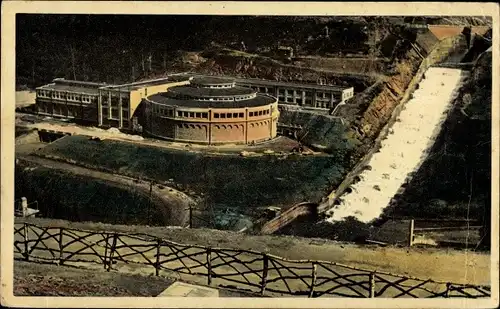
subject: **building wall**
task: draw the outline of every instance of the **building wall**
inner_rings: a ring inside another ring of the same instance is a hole
[[[97,95],[85,94],[76,92],[62,91],[51,89],[38,88],[37,91],[37,95],[35,107],[37,113],[53,117],[72,119],[93,123],[97,123],[96,107]]]
[[[280,104],[296,105],[315,108],[326,109],[334,108],[338,104],[354,96],[354,91],[352,87],[341,90],[331,90],[308,88],[295,87],[291,85],[289,86],[279,86],[255,84],[250,81],[242,81],[237,83],[238,85],[249,87],[258,92],[262,93],[266,93],[271,95],[277,97]]]
[[[145,87],[130,91],[130,118],[132,117],[143,99],[151,95],[167,91],[167,89],[171,87],[185,85],[189,84],[189,81],[182,81],[180,82],[166,83],[164,84]]]
[[[145,131],[151,135],[169,140],[174,140],[184,142],[190,142],[211,144],[226,143],[248,143],[266,140],[273,138],[277,135],[277,120],[279,116],[279,112],[277,106],[277,102],[266,106],[247,108],[226,108],[212,109],[176,107],[162,105],[145,99],[144,102]]]

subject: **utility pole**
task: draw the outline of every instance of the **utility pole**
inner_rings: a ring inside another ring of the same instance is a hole
[[[152,192],[154,181],[151,181],[150,184],[149,201],[150,199],[150,207],[148,207],[147,218],[148,224],[150,224],[151,218],[151,209],[149,208],[153,207],[153,203],[154,205],[152,198]]]
[[[191,202],[189,205],[189,227],[192,228],[193,228],[193,208]]]

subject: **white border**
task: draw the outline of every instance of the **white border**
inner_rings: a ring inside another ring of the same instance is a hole
[[[376,16],[389,15],[399,16],[418,15],[477,16],[493,16],[493,100],[492,117],[493,121],[492,158],[492,235],[499,235],[498,225],[499,151],[498,143],[499,139],[499,91],[499,67],[498,58],[500,49],[498,37],[499,23],[499,6],[495,3],[460,3],[416,2],[412,3],[352,2],[323,3],[319,2],[219,2],[152,2],[118,1],[112,2],[102,1],[3,1],[2,5],[1,62],[1,187],[1,284],[0,289],[2,305],[22,307],[107,307],[134,308],[155,307],[176,308],[180,307],[199,308],[231,308],[236,307],[259,308],[300,308],[304,307],[325,308],[379,308],[415,308],[455,308],[473,307],[471,308],[497,307],[499,303],[498,237],[492,237],[492,260],[491,269],[492,299],[364,299],[328,298],[324,299],[286,298],[221,298],[211,299],[181,298],[148,298],[135,297],[119,298],[105,298],[89,297],[85,299],[68,297],[13,297],[13,239],[14,163],[15,55],[15,13],[65,13],[126,14],[247,15],[338,15],[351,16],[372,15]]]

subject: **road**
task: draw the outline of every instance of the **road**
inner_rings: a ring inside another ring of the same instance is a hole
[[[111,174],[66,163],[34,156],[21,156],[16,159],[49,168],[66,171],[77,175],[89,177],[100,180],[128,189],[134,188],[140,194],[146,197],[151,197],[156,206],[165,214],[165,217],[169,219],[170,225],[174,225],[185,226],[189,220],[189,204],[194,205],[195,201],[187,195],[173,188],[167,187],[162,185],[162,189],[157,186],[152,186],[151,196],[150,195],[150,183],[135,180],[135,179],[116,174]]]

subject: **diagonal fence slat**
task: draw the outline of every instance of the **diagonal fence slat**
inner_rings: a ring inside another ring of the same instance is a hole
[[[115,264],[118,271],[122,264],[132,263],[155,267],[155,275],[160,275],[161,270],[207,277],[208,285],[214,284],[243,290],[258,291],[262,294],[272,294],[313,297],[382,297],[386,298],[413,297],[426,297],[430,298],[443,297],[480,298],[491,297],[491,289],[487,286],[456,284],[426,280],[376,271],[371,271],[327,261],[293,260],[249,250],[214,248],[176,243],[145,234],[129,234],[35,225],[29,223],[15,224],[14,233],[14,242],[15,258],[30,259],[44,261],[58,261],[60,265],[73,262],[100,263],[109,271]]]

